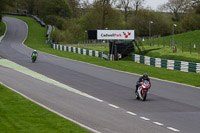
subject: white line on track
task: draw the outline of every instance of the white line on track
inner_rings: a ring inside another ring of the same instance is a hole
[[[139,117],[144,120],[149,121],[151,119],[144,117]]]
[[[128,114],[136,116],[138,114],[136,114],[132,112],[128,111],[125,113],[129,113]]]
[[[93,99],[99,102],[103,102],[104,101],[95,97],[93,97]]]
[[[20,95],[29,100],[33,102],[46,109],[62,117],[75,123],[86,129],[87,129],[95,133],[102,133],[98,131],[89,127],[74,120],[68,117],[67,117],[64,115],[60,113],[59,113],[52,109],[34,100],[25,95],[18,91],[12,88],[1,82],[0,83],[1,84],[6,87]]]
[[[110,106],[117,109],[120,108],[118,106],[111,104],[107,104]]]
[[[181,131],[172,127],[166,127],[169,129],[175,132],[179,132]]]
[[[165,125],[164,124],[157,122],[152,122],[155,124],[161,126]]]

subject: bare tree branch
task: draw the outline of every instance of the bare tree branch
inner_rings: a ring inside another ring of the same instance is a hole
[[[177,22],[180,18],[180,14],[179,16],[180,13],[185,13],[191,6],[191,1],[193,0],[168,0],[168,1],[167,3],[162,5],[160,8],[162,8],[167,11],[170,11],[174,13],[175,19]]]

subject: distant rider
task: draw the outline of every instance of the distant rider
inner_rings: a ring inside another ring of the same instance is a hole
[[[150,80],[147,73],[144,73],[142,77],[140,77],[136,83],[136,88],[135,93],[137,93],[138,88],[141,84],[141,82],[143,82],[145,80],[149,81],[150,86],[151,85]]]
[[[38,54],[36,50],[35,49],[32,53],[31,57],[36,56],[37,58]]]

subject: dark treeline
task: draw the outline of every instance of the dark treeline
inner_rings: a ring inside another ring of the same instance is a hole
[[[47,23],[55,26],[53,34],[53,40],[56,42],[77,43],[78,41],[83,40],[87,30],[94,29],[134,29],[136,33],[136,36],[146,36],[146,37],[155,35],[164,36],[172,34],[172,24],[177,24],[178,25],[174,31],[176,33],[180,33],[200,29],[200,0],[169,0],[166,4],[159,6],[159,12],[156,12],[150,9],[151,8],[145,9],[143,6],[146,0],[94,0],[93,3],[89,3],[88,0],[0,0],[0,12],[4,11],[13,12],[20,12],[24,10],[28,10],[28,14],[32,14],[37,15]],[[0,15],[0,21],[1,19],[1,13]]]

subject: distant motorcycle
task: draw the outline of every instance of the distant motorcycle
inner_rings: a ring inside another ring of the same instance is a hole
[[[140,100],[145,101],[147,96],[148,90],[150,89],[150,85],[149,81],[145,80],[142,82],[141,83],[141,84],[138,88],[137,92],[136,93],[136,99],[142,99]]]
[[[36,61],[37,57],[36,53],[35,55],[34,53],[32,56],[32,62],[34,63]]]

